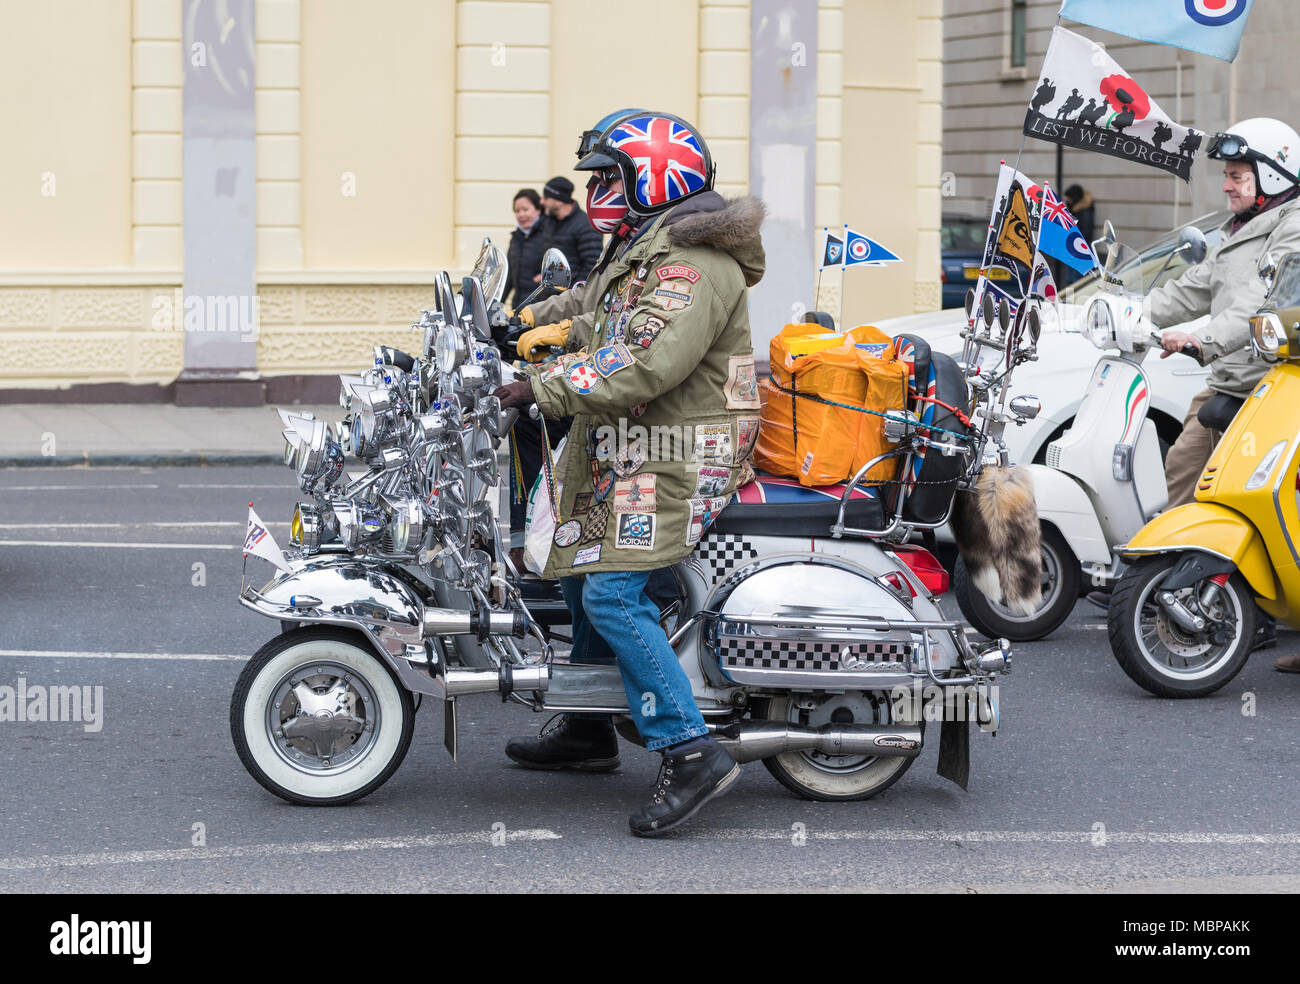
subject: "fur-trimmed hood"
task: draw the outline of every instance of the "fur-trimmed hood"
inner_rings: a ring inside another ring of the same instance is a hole
[[[698,195],[670,211],[664,221],[673,244],[684,246],[706,245],[725,251],[733,257],[742,268],[748,287],[758,283],[765,271],[765,255],[759,230],[765,214],[765,205],[756,197],[748,195],[726,201],[718,192],[710,191]]]

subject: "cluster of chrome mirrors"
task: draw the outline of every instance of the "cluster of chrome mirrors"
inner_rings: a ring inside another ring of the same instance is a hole
[[[491,392],[516,375],[493,342],[493,328],[509,321],[501,302],[507,283],[508,262],[503,251],[486,238],[473,269],[455,292],[447,273],[438,274],[432,286],[432,305],[410,329],[419,337],[418,355],[409,355],[394,346],[375,346],[372,366],[359,373],[340,375],[339,405],[347,413],[341,421],[329,424],[307,411],[282,410],[285,463],[296,470],[299,488],[316,500],[299,504],[292,518],[290,541],[307,555],[327,549],[371,552],[410,560],[446,539],[463,546],[476,534],[493,536],[491,508],[483,491],[498,480],[494,443],[514,420],[514,410],[504,414]],[[549,250],[545,258],[540,290],[568,284],[569,267],[561,251]],[[348,456],[365,466],[365,471],[344,475]]]

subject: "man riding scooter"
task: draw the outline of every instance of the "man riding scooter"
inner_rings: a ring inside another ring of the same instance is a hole
[[[727,202],[712,190],[714,170],[706,144],[695,128],[670,114],[636,111],[602,123],[584,135],[577,169],[591,171],[587,213],[596,228],[612,233],[611,243],[585,285],[533,306],[529,312],[537,326],[571,321],[564,335],[569,351],[554,364],[528,368],[529,378],[496,391],[504,407],[535,404],[548,420],[572,414],[575,419],[557,471],[561,488],[555,533],[543,576],[558,578],[573,620],[573,663],[617,663],[645,747],[665,754],[649,803],[629,820],[633,834],[654,837],[682,823],[735,780],[740,767],[709,735],[687,680],[644,589],[651,574],[684,558],[692,551],[706,520],[734,490],[750,449],[742,445],[739,418],[759,412],[745,291],[762,276],[764,256],[758,232],[764,210],[753,197]],[[567,716],[552,731],[508,743],[507,755],[525,768],[605,771],[618,767],[617,734],[608,716]],[[623,448],[601,436],[643,430],[689,432],[692,440],[680,456],[631,443]],[[521,355],[539,343],[524,335]]]
[[[1256,274],[1260,258],[1268,251],[1277,256],[1300,248],[1300,180],[1290,159],[1300,151],[1300,135],[1289,125],[1272,118],[1250,118],[1215,136],[1208,146],[1207,157],[1224,162],[1224,190],[1233,217],[1223,225],[1221,241],[1201,263],[1191,266],[1178,279],[1152,290],[1148,298],[1150,320],[1157,325],[1183,324],[1209,314],[1209,324],[1196,334],[1172,330],[1162,332],[1163,359],[1190,347],[1200,363],[1211,367],[1208,387],[1193,398],[1178,439],[1169,450],[1165,463],[1170,509],[1194,500],[1196,485],[1219,438],[1242,403],[1270,367],[1253,356],[1249,347],[1250,320],[1264,300],[1266,289]],[[1263,612],[1253,648],[1263,648],[1276,643],[1276,624]],[[1300,673],[1300,655],[1279,659],[1277,669]],[[1106,607],[1109,596],[1089,597]]]

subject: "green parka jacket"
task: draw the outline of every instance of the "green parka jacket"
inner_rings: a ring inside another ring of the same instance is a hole
[[[764,209],[758,199],[746,197],[728,202],[708,191],[655,219],[647,229],[586,284],[531,307],[535,325],[572,319],[566,354],[552,364],[529,368],[534,398],[544,417],[575,417],[557,471],[562,487],[559,516],[545,577],[574,576],[596,571],[647,570],[668,566],[689,554],[734,490],[756,440],[760,405],[748,320],[747,289],[763,276],[764,254],[759,234]]]

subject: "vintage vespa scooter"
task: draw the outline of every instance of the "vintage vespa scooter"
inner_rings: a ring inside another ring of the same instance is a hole
[[[1117,549],[1168,503],[1160,439],[1148,414],[1152,389],[1141,364],[1159,340],[1139,318],[1144,300],[1176,257],[1184,256],[1194,265],[1206,256],[1206,237],[1193,225],[1181,231],[1179,244],[1149,284],[1144,287],[1139,253],[1117,241],[1109,221],[1099,245],[1104,244],[1103,289],[1086,311],[1085,336],[1102,351],[1070,430],[1048,446],[1046,465],[1023,465],[1032,477],[1042,526],[1044,571],[1042,601],[1034,613],[1020,614],[981,593],[959,560],[953,586],[963,615],[984,635],[1026,641],[1042,638],[1057,629],[1070,614],[1081,592],[1113,584],[1125,565]]]
[[[1196,489],[1196,502],[1170,509],[1144,526],[1121,551],[1129,563],[1111,599],[1107,632],[1116,660],[1132,680],[1156,696],[1181,698],[1206,696],[1222,687],[1240,671],[1251,651],[1257,621],[1256,606],[1292,628],[1300,628],[1300,484],[1296,478],[1300,454],[1300,253],[1290,253],[1274,267],[1268,255],[1261,261],[1260,276],[1271,287],[1261,311],[1252,319],[1252,348],[1260,358],[1277,364],[1247,397],[1220,441]]]

